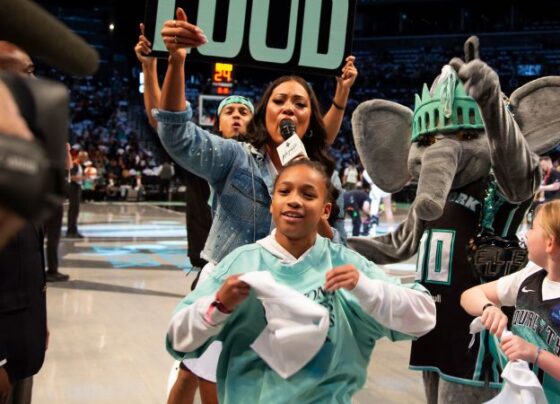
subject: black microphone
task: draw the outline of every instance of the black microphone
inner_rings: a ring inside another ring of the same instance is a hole
[[[99,56],[96,50],[89,45],[79,36],[75,34],[62,23],[42,8],[29,0],[0,0],[0,39],[11,42],[24,50],[32,56],[40,59],[50,65],[58,68],[69,74],[80,76],[92,75],[97,71],[99,63]]]
[[[285,119],[280,122],[280,131],[283,138],[285,140],[289,139],[292,135],[296,133],[295,129],[295,125],[293,121],[289,119]]]
[[[280,122],[280,131],[283,138],[284,142],[277,147],[277,151],[282,165],[284,166],[293,160],[301,158],[308,158],[305,147],[303,143],[297,134],[295,128],[295,123],[289,119],[285,119]]]

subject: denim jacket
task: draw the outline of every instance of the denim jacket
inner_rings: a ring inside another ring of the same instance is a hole
[[[248,144],[222,138],[202,129],[190,121],[193,112],[189,109],[184,112],[171,112],[160,110],[151,111],[158,122],[158,133],[165,148],[177,163],[193,173],[207,180],[214,191],[217,202],[212,225],[201,256],[208,261],[216,264],[236,248],[256,241],[267,236],[272,229],[272,219],[269,210],[273,188],[274,176],[267,167],[264,154]]]

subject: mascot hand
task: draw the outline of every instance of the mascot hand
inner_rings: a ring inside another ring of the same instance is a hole
[[[496,72],[485,63],[480,60],[472,60],[474,61],[462,65],[458,70],[458,76],[463,81],[465,89],[468,95],[475,99],[480,106],[485,105],[491,97],[500,94],[500,89],[499,78]],[[454,67],[455,67],[459,64],[455,63]]]

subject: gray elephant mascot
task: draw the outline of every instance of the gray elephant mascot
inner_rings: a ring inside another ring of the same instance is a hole
[[[417,194],[405,220],[391,233],[373,238],[351,238],[348,245],[376,263],[385,264],[406,260],[417,253],[416,279],[430,291],[437,305],[437,324],[435,329],[412,343],[410,369],[422,370],[428,403],[479,403],[493,397],[501,386],[500,373],[506,357],[500,356],[496,337],[483,331],[470,347],[469,325],[473,319],[460,306],[460,294],[470,287],[522,268],[527,263],[527,254],[517,240],[516,232],[540,184],[539,155],[549,150],[560,141],[560,77],[544,77],[531,82],[514,91],[509,98],[502,94],[498,74],[478,58],[478,38],[470,37],[465,44],[465,59],[454,58],[446,65],[429,90],[425,84],[421,96],[417,95],[414,111],[397,103],[375,99],[360,104],[353,114],[352,121],[355,143],[365,168],[377,186],[388,193],[398,192],[411,178],[418,181]]]

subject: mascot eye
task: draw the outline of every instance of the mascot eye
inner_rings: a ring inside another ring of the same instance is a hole
[[[461,132],[457,134],[457,139],[461,141],[467,141],[472,140],[478,138],[479,134],[480,133],[474,132]]]
[[[427,147],[434,144],[436,141],[436,137],[433,135],[423,135],[418,141],[419,146],[422,147]]]

